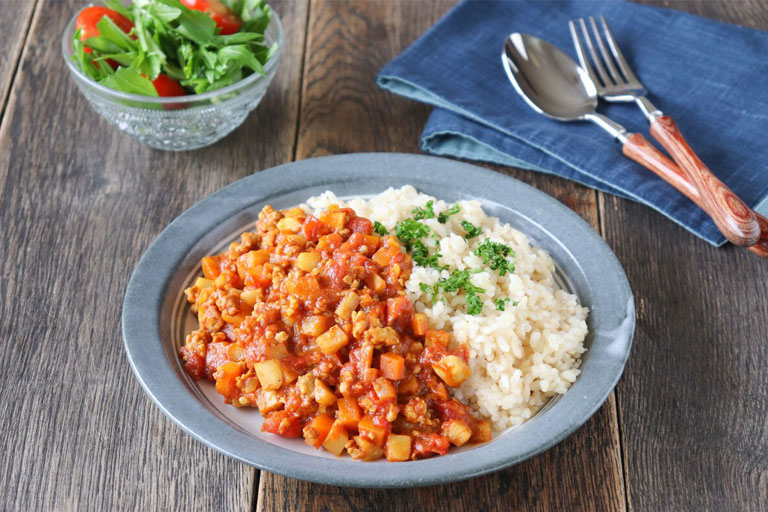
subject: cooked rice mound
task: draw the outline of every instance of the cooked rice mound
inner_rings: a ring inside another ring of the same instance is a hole
[[[478,315],[467,315],[464,292],[442,293],[446,300],[433,303],[431,295],[421,290],[420,283],[432,286],[441,278],[449,275],[449,271],[415,266],[405,288],[416,311],[426,313],[431,328],[452,331],[452,343],[468,345],[472,374],[453,394],[469,405],[477,415],[489,420],[496,431],[521,424],[530,418],[553,396],[565,393],[578,376],[587,330],[586,320],[588,309],[580,305],[576,296],[560,289],[554,280],[555,263],[544,250],[534,247],[524,234],[485,214],[478,201],[459,201],[461,211],[442,225],[436,218],[420,220],[435,232],[439,240],[440,263],[456,269],[484,269],[471,275],[471,283],[486,290],[478,295],[483,301],[483,312]],[[411,185],[397,189],[391,188],[373,198],[342,201],[329,191],[306,201],[309,209],[319,213],[331,204],[350,207],[359,215],[379,222],[393,233],[396,222],[411,217],[414,207],[424,207],[429,200],[433,200],[435,213],[447,210],[453,205],[416,191]],[[503,276],[490,268],[472,251],[487,238],[508,245],[514,250],[515,272]],[[468,241],[463,238],[464,231],[460,224],[461,219],[483,228],[482,234]],[[510,297],[504,311],[498,311],[494,299]],[[437,241],[425,241],[432,251],[437,250]]]

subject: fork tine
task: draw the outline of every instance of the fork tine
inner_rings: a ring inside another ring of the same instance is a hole
[[[596,68],[601,80],[606,87],[610,87],[614,85],[608,76],[601,62],[601,60],[597,54],[587,29],[584,19],[580,17],[579,22],[583,37],[590,52],[595,69]]]
[[[614,82],[618,85],[623,85],[624,79],[619,73],[614,65],[612,57],[609,54],[598,29],[594,17],[590,16],[589,21],[595,40],[603,58],[603,62],[607,68],[610,75]]]
[[[603,89],[598,78],[589,62],[585,49],[578,34],[575,23],[572,20],[568,22],[571,35],[577,54],[580,65],[588,74],[590,78],[594,83],[598,90]]]
[[[642,87],[642,84],[634,74],[623,55],[609,26],[604,16],[600,16],[601,23],[607,40],[612,53],[616,60],[621,71],[627,80],[629,82],[637,86]]]

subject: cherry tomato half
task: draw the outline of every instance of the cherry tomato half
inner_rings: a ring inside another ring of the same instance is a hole
[[[182,96],[187,94],[184,88],[176,81],[164,74],[159,74],[156,79],[152,81],[153,84],[159,96],[163,97]]]
[[[76,20],[76,29],[81,29],[81,40],[99,36],[100,32],[97,26],[98,22],[106,15],[113,20],[117,26],[127,33],[135,26],[132,21],[114,10],[104,7],[95,6],[84,9],[78,16]],[[90,52],[90,49],[85,50]]]
[[[207,14],[221,30],[221,35],[227,35],[235,33],[239,30],[242,24],[242,20],[225,4],[220,0],[179,0],[191,10],[201,11]]]

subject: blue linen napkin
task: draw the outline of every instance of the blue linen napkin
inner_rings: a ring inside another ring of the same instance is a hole
[[[606,133],[589,123],[559,123],[534,112],[514,91],[501,65],[501,50],[506,36],[515,31],[542,37],[576,59],[567,25],[568,20],[593,15],[605,15],[630,65],[649,91],[651,102],[675,119],[684,135],[705,163],[752,208],[768,217],[768,170],[765,160],[768,126],[768,33],[710,20],[674,10],[644,6],[622,1],[464,1],[379,72],[377,83],[382,89],[436,106],[422,134],[421,145],[426,152],[511,166],[558,175],[597,189],[647,204],[712,244],[719,246],[726,241],[706,214],[660,178],[622,156],[620,147]],[[633,104],[602,104],[598,109],[633,132],[649,133],[646,120]]]

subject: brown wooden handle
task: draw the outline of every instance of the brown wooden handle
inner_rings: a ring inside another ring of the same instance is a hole
[[[669,183],[704,210],[699,192],[690,182],[680,167],[667,157],[642,135],[637,132],[629,136],[622,149],[624,155],[650,170]],[[754,253],[768,259],[768,219],[752,211],[760,227],[760,236],[757,242],[748,249]]]
[[[742,200],[710,171],[689,146],[672,118],[668,116],[662,116],[651,123],[650,133],[670,154],[682,169],[691,184],[698,190],[701,202],[700,207],[708,213],[725,237],[735,245],[744,246],[754,245],[760,237],[760,227],[752,212]]]

